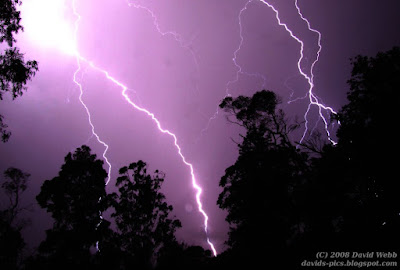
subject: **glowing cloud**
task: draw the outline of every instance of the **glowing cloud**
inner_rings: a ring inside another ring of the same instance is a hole
[[[70,1],[58,0],[25,0],[21,6],[22,24],[24,27],[24,31],[33,44],[41,48],[59,50],[67,54],[74,55],[76,54],[76,48],[73,25],[71,25],[70,20],[71,12]]]

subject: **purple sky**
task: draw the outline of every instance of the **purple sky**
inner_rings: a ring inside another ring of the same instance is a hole
[[[227,238],[228,224],[224,221],[225,213],[215,204],[220,191],[219,180],[227,167],[233,164],[237,157],[237,149],[230,138],[237,138],[240,130],[226,121],[222,113],[208,125],[209,119],[215,112],[218,104],[225,95],[227,83],[235,79],[237,69],[232,60],[234,52],[240,44],[238,14],[247,1],[237,0],[191,1],[187,0],[151,1],[142,0],[133,2],[146,7],[157,16],[158,30],[149,11],[142,8],[129,7],[124,0],[108,0],[84,1],[76,0],[76,7],[81,16],[77,44],[80,54],[105,70],[129,87],[132,100],[155,114],[164,128],[176,133],[184,155],[193,164],[198,181],[204,190],[202,200],[209,217],[210,236],[218,251],[225,249],[224,242]],[[8,96],[1,103],[0,111],[12,132],[10,142],[0,145],[0,172],[12,165],[32,174],[24,199],[26,203],[33,202],[44,180],[56,177],[66,154],[85,143],[100,157],[105,149],[91,134],[87,116],[78,99],[79,91],[72,79],[77,66],[75,58],[53,48],[33,42],[26,32],[19,36],[17,45],[26,53],[26,58],[38,60],[40,70],[23,96],[13,101]],[[183,226],[177,233],[180,240],[207,248],[202,225],[202,216],[198,213],[188,167],[183,164],[170,136],[161,134],[152,120],[126,103],[121,94],[121,89],[106,79],[104,75],[84,64],[78,77],[84,88],[84,100],[90,109],[97,133],[110,147],[107,155],[113,167],[112,178],[106,190],[113,192],[118,168],[140,159],[147,161],[151,172],[158,168],[166,173],[166,178],[162,189]],[[346,102],[347,83],[351,69],[349,58],[360,54],[372,56],[400,44],[399,0],[352,0],[348,1],[318,0],[299,0],[300,8],[313,27],[322,33],[322,51],[319,63],[315,67],[315,92],[326,104],[337,110]],[[273,11],[258,0],[254,0],[242,14],[243,45],[237,55],[237,62],[246,72],[262,74],[266,78],[265,88],[276,92],[282,99],[282,106],[290,117],[301,120],[307,107],[307,101],[286,104],[293,90],[293,98],[305,96],[308,86],[297,70],[300,46],[277,22]],[[269,1],[279,10],[281,19],[305,42],[304,68],[310,67],[317,50],[317,35],[307,30],[307,26],[297,14],[293,0]],[[27,214],[33,222],[24,232],[31,246],[37,245],[44,237],[44,230],[51,225],[49,215],[35,205],[33,212]],[[238,82],[228,85],[231,95],[251,95],[262,88],[263,80],[258,77],[240,75]],[[74,21],[70,1],[65,1],[65,14],[72,28]],[[311,119],[316,119],[316,109],[311,111]]]

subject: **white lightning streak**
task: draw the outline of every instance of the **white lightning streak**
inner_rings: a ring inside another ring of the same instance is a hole
[[[97,133],[95,132],[95,128],[91,120],[90,111],[82,99],[83,93],[82,85],[77,81],[76,77],[81,68],[81,61],[88,63],[92,68],[104,74],[106,78],[122,89],[121,93],[125,100],[134,108],[150,117],[156,125],[159,131],[172,137],[178,153],[185,165],[189,167],[191,176],[192,185],[196,192],[196,201],[198,206],[198,210],[202,215],[204,219],[204,230],[206,234],[207,242],[215,256],[218,254],[208,235],[208,216],[204,210],[201,200],[202,189],[197,183],[194,171],[193,165],[187,161],[181,150],[176,135],[168,130],[162,128],[160,121],[156,118],[154,114],[134,103],[129,97],[127,93],[128,87],[112,76],[105,70],[96,66],[94,63],[84,58],[76,50],[75,54],[77,61],[78,69],[75,71],[73,80],[78,85],[80,92],[79,100],[85,109],[88,116],[90,126],[93,134],[99,143],[106,147],[103,153],[103,158],[109,166],[107,185],[109,181],[111,172],[111,165],[106,156],[107,151],[109,147],[105,142],[101,140]],[[74,13],[77,18],[75,22],[75,43],[77,39],[77,34],[81,17],[79,13],[76,11],[75,0],[72,0]],[[99,217],[102,219],[101,212]],[[96,244],[98,248],[98,241]]]

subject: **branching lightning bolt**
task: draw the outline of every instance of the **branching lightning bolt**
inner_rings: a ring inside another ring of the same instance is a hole
[[[309,87],[307,93],[304,97],[298,98],[294,100],[290,100],[289,103],[302,99],[309,98],[309,103],[306,111],[304,115],[305,125],[305,129],[301,138],[300,143],[304,140],[308,132],[309,126],[308,117],[310,110],[313,105],[318,107],[319,114],[319,118],[314,126],[313,130],[317,127],[318,123],[322,119],[328,139],[333,144],[337,144],[332,138],[328,126],[328,120],[324,117],[324,112],[328,112],[332,114],[337,114],[334,109],[321,103],[313,92],[314,88],[314,66],[318,63],[322,49],[321,40],[321,34],[319,31],[312,28],[310,23],[303,15],[298,4],[298,0],[295,0],[295,5],[297,12],[302,20],[307,23],[308,30],[318,35],[318,43],[317,41],[318,49],[316,58],[312,63],[310,69],[310,76],[305,72],[301,66],[304,56],[304,42],[290,30],[288,26],[281,21],[278,10],[270,3],[264,0],[258,0],[270,8],[271,8],[275,14],[276,19],[279,25],[285,28],[286,32],[288,32],[290,36],[300,44],[300,56],[297,62],[297,68],[302,77],[304,77],[308,83]],[[225,97],[230,96],[229,90],[229,86],[239,81],[239,74],[245,74],[249,76],[255,76],[263,78],[263,82],[263,89],[267,80],[262,74],[256,73],[246,73],[237,61],[237,56],[242,47],[244,39],[242,32],[243,27],[242,24],[242,14],[248,7],[248,5],[254,0],[248,0],[240,11],[238,17],[240,42],[236,50],[234,51],[232,60],[237,70],[235,78],[226,84],[226,92]],[[213,116],[208,121],[207,125],[201,132],[202,135],[209,127],[211,122],[218,116],[219,110],[217,109]]]
[[[230,85],[237,83],[239,80],[239,76],[242,74],[246,75],[250,77],[258,77],[262,79],[263,83],[262,88],[266,85],[266,80],[265,76],[259,73],[251,73],[243,71],[243,69],[239,64],[237,61],[237,56],[243,45],[244,39],[243,35],[242,14],[247,10],[248,6],[253,0],[248,0],[243,7],[239,12],[238,19],[239,29],[239,33],[240,41],[238,46],[236,50],[234,51],[232,61],[237,69],[235,78],[227,83],[226,86],[226,93],[225,97],[230,96],[229,89]]]
[[[300,57],[297,63],[297,67],[300,74],[305,78],[309,85],[308,94],[309,100],[309,104],[306,112],[304,116],[305,122],[305,130],[301,139],[300,144],[304,139],[308,130],[308,114],[312,105],[314,105],[318,107],[320,119],[324,121],[325,130],[329,140],[334,144],[337,144],[331,137],[330,132],[328,128],[328,122],[323,114],[323,111],[327,111],[333,114],[337,114],[331,107],[323,105],[316,96],[313,92],[314,86],[314,75],[313,70],[315,66],[319,59],[320,53],[322,49],[321,42],[321,33],[315,29],[311,28],[310,22],[304,17],[298,5],[298,0],[295,0],[295,5],[299,15],[302,20],[306,22],[309,30],[313,32],[318,34],[318,47],[319,47],[316,58],[312,64],[310,70],[310,75],[307,75],[303,70],[301,66],[302,61],[304,57],[304,42],[298,37],[288,28],[287,24],[283,23],[282,22],[279,16],[279,11],[271,4],[264,0],[259,0],[273,10],[277,21],[280,26],[283,26],[290,36],[300,44]]]
[[[161,124],[154,114],[132,101],[127,92],[129,91],[127,87],[113,76],[106,70],[97,66],[92,62],[82,56],[76,48],[78,32],[81,17],[76,8],[76,0],[71,0],[74,14],[76,18],[74,25],[75,27],[73,44],[67,43],[68,46],[64,46],[67,51],[76,57],[77,68],[73,75],[73,81],[79,89],[79,101],[84,108],[87,115],[92,135],[104,148],[102,155],[108,167],[108,176],[106,181],[106,185],[110,182],[112,167],[107,157],[107,153],[109,149],[109,145],[100,138],[94,125],[90,111],[83,98],[84,93],[82,83],[81,85],[82,78],[78,78],[82,71],[82,63],[86,63],[86,67],[89,67],[101,73],[111,82],[122,89],[121,94],[123,98],[130,106],[151,118],[161,133],[169,135],[173,140],[176,149],[183,162],[190,170],[192,184],[196,194],[196,201],[198,205],[198,210],[204,218],[204,230],[207,237],[207,241],[215,256],[217,253],[213,245],[208,236],[208,217],[203,208],[201,200],[202,189],[197,183],[194,171],[193,165],[187,161],[178,142],[176,135],[170,131],[162,128]],[[328,114],[337,114],[332,108],[324,105],[314,93],[314,69],[319,60],[322,48],[321,43],[321,33],[311,27],[310,23],[304,16],[301,11],[297,0],[294,1],[299,17],[307,24],[308,30],[318,35],[318,49],[315,60],[311,64],[310,68],[305,71],[302,66],[304,58],[304,42],[289,29],[288,25],[281,21],[278,10],[266,0],[258,0],[262,3],[271,8],[275,15],[278,24],[284,28],[294,40],[300,44],[300,56],[297,62],[297,67],[298,71],[307,82],[309,86],[306,94],[303,99],[309,98],[308,106],[304,115],[305,125],[305,129],[300,142],[304,141],[309,129],[309,114],[312,107],[317,106],[319,113],[319,117],[313,129],[315,129],[322,119],[329,140],[335,144],[331,137],[326,116]],[[243,36],[242,17],[243,14],[254,0],[248,0],[240,11],[238,16],[240,41],[236,50],[234,51],[232,60],[236,70],[236,76],[230,81],[226,85],[225,97],[230,95],[229,91],[231,86],[239,81],[240,75],[252,76],[262,78],[264,88],[266,80],[262,74],[254,73],[248,73],[244,71],[237,60],[238,55],[242,47],[244,40]],[[184,48],[188,49],[193,57],[197,70],[199,70],[197,59],[193,49],[190,48],[190,43],[185,42],[181,35],[173,31],[162,32],[155,14],[151,9],[141,5],[131,3],[127,0],[129,6],[145,10],[151,15],[155,27],[162,36],[170,35]],[[207,129],[211,121],[217,117],[218,113],[218,108],[216,112],[210,119],[206,128],[202,133]],[[72,49],[70,45],[75,45]],[[103,218],[99,212],[101,220]]]
[[[235,51],[234,50],[232,61],[236,69],[236,73],[234,78],[226,83],[225,90],[225,94],[224,98],[231,96],[230,91],[230,86],[238,82],[240,75],[245,75],[251,77],[256,77],[261,79],[263,83],[261,87],[265,89],[266,83],[266,77],[259,73],[253,73],[245,72],[239,63],[238,64],[237,58],[238,54],[242,47],[244,41],[243,32],[242,18],[242,14],[247,10],[248,6],[253,0],[248,0],[239,12],[238,16],[239,32],[239,40],[240,38],[239,44]],[[202,129],[200,133],[200,137],[208,130],[212,121],[216,119],[219,113],[219,109],[217,106],[217,109],[213,115],[209,119],[205,128]],[[198,137],[197,141],[200,139]]]
[[[109,167],[107,185],[110,180],[111,169],[111,165],[106,156],[107,151],[109,147],[105,142],[101,140],[98,134],[96,133],[95,128],[91,120],[91,115],[89,110],[82,98],[83,94],[83,88],[76,78],[81,68],[81,61],[88,63],[91,67],[99,72],[104,74],[107,79],[122,89],[121,94],[127,103],[131,105],[135,109],[145,114],[152,119],[161,133],[169,135],[172,138],[177,151],[183,162],[190,170],[192,185],[196,192],[196,201],[198,206],[198,210],[202,215],[204,219],[204,229],[207,241],[215,257],[218,254],[208,235],[208,220],[209,218],[203,207],[201,200],[202,189],[197,182],[196,179],[193,165],[187,161],[183,154],[176,135],[170,131],[162,128],[160,121],[156,118],[154,114],[144,108],[139,106],[131,100],[127,93],[128,87],[109,74],[109,72],[97,66],[92,62],[81,56],[77,50],[75,53],[78,67],[74,74],[73,80],[80,90],[79,100],[85,109],[88,117],[91,128],[92,134],[96,137],[97,141],[105,147],[105,151],[103,153],[103,157]],[[72,1],[74,15],[78,18],[75,22],[75,43],[77,40],[77,34],[81,17],[76,8],[75,4],[76,0]]]
[[[87,106],[83,100],[83,88],[80,82],[79,83],[76,77],[79,72],[80,72],[81,68],[80,60],[83,59],[77,55],[77,63],[78,67],[73,76],[73,80],[74,82],[78,87],[80,92],[79,96],[79,100],[82,105],[87,113],[89,125],[91,126],[91,130],[92,134],[97,140],[97,141],[105,147],[105,149],[102,155],[104,159],[108,166],[108,176],[106,182],[107,186],[110,180],[110,177],[112,166],[108,159],[106,155],[109,147],[105,142],[101,140],[98,134],[96,133],[94,124],[93,124],[91,119],[92,119],[90,112]]]

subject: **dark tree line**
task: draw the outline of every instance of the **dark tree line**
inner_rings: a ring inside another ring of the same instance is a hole
[[[400,86],[400,48],[394,48],[373,58],[358,56],[352,60],[353,70],[349,82],[348,103],[331,119],[340,123],[337,133],[338,145],[333,145],[312,137],[302,145],[293,142],[289,134],[299,126],[290,122],[279,107],[279,98],[271,91],[262,90],[249,97],[225,98],[219,106],[227,113],[228,121],[243,126],[242,142],[238,143],[239,156],[236,162],[226,170],[219,183],[223,189],[216,203],[228,213],[227,218],[230,228],[226,251],[213,259],[210,251],[180,243],[175,239],[175,231],[182,226],[179,220],[171,216],[172,206],[168,204],[160,190],[165,175],[159,171],[148,173],[146,162],[138,161],[121,168],[116,182],[117,192],[107,195],[105,188],[106,173],[102,163],[87,146],[82,146],[66,156],[58,176],[44,182],[36,199],[40,206],[50,213],[54,222],[34,255],[27,258],[21,256],[25,243],[20,233],[26,223],[18,217],[23,208],[18,200],[27,187],[28,174],[14,168],[5,171],[2,187],[9,200],[8,207],[0,212],[0,256],[2,269],[69,269],[73,268],[102,269],[244,269],[276,267],[280,269],[300,269],[303,260],[313,260],[317,251],[382,251],[399,252],[400,201],[397,169],[396,112]],[[105,211],[111,211],[110,221],[103,216]]]
[[[299,150],[290,142],[289,133],[297,127],[288,125],[284,112],[277,108],[279,101],[274,92],[264,90],[255,94],[252,98],[240,96],[236,98],[228,97],[223,100],[220,107],[228,113],[229,117],[235,117],[235,122],[245,128],[246,132],[243,136],[243,141],[238,145],[239,151],[239,156],[235,164],[226,169],[225,174],[221,179],[220,184],[223,190],[218,199],[218,205],[223,209],[228,210],[227,222],[231,225],[228,242],[231,254],[230,262],[245,268],[249,266],[256,267],[265,261],[266,256],[279,260],[285,261],[298,237],[296,233],[298,226],[301,226],[301,218],[296,200],[297,190],[304,182],[308,171],[307,156]]]
[[[46,231],[46,239],[40,244],[37,255],[28,260],[27,267],[34,269],[69,269],[73,268],[98,269],[150,269],[154,268],[157,258],[167,247],[178,244],[174,236],[175,230],[181,226],[179,220],[170,217],[170,212],[174,209],[165,202],[165,196],[159,191],[165,175],[157,170],[152,175],[147,172],[146,162],[138,161],[120,169],[120,175],[116,182],[118,193],[107,194],[105,188],[107,173],[103,168],[103,162],[95,157],[88,146],[83,146],[72,153],[68,154],[58,176],[43,183],[40,193],[36,198],[40,206],[52,215],[54,222],[52,228]],[[113,208],[112,216],[116,225],[115,231],[110,228],[110,223],[102,214],[109,208]]]
[[[26,220],[20,218],[20,213],[24,210],[26,210],[26,206],[21,206],[21,196],[27,187],[27,182],[30,175],[16,168],[11,167],[4,171],[3,176],[4,180],[1,186],[3,190],[3,194],[6,198],[7,206],[1,209],[0,210],[0,268],[9,269],[15,269],[21,265],[23,248],[25,247],[25,242],[21,234],[21,231],[26,224]]]
[[[23,259],[22,254],[25,243],[21,233],[24,226],[17,221],[22,208],[19,203],[19,198],[26,189],[29,175],[15,168],[9,168],[4,173],[5,180],[2,187],[9,198],[9,207],[0,212],[0,269],[169,269],[203,269],[199,267],[208,263],[211,253],[198,246],[189,246],[176,240],[175,231],[182,226],[180,221],[171,215],[173,207],[166,202],[164,194],[159,191],[166,175],[158,170],[152,173],[147,172],[147,164],[140,160],[120,169],[116,184],[118,192],[107,194],[105,187],[107,173],[103,167],[103,161],[97,158],[88,146],[82,146],[73,153],[68,153],[58,175],[50,180],[44,181],[40,192],[36,197],[36,202],[52,216],[53,226],[46,231],[46,238],[41,242],[34,255]],[[111,222],[102,215],[108,210],[112,212],[111,216],[116,228],[111,230]]]
[[[228,211],[227,220],[231,226],[228,243],[229,248],[218,266],[241,267],[264,265],[281,269],[297,269],[305,259],[313,260],[317,251],[387,251],[400,253],[400,202],[397,166],[399,147],[397,140],[397,104],[399,100],[400,80],[400,48],[396,47],[391,50],[373,57],[358,56],[352,59],[353,70],[349,82],[348,103],[332,118],[340,124],[337,133],[338,145],[324,144],[314,138],[301,145],[296,145],[287,138],[295,126],[288,125],[283,112],[277,108],[279,101],[272,91],[261,91],[250,97],[225,98],[220,106],[228,113],[228,120],[244,127],[243,141],[238,145],[239,157],[235,164],[227,169],[220,182],[223,191],[219,196],[218,205]]]

